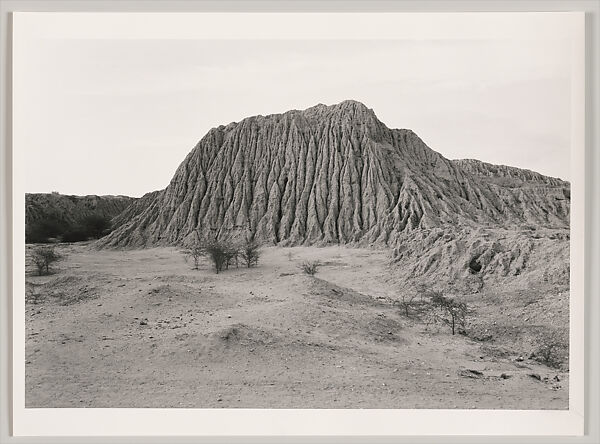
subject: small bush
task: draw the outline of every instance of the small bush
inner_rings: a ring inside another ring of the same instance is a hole
[[[304,261],[300,266],[300,268],[305,274],[313,276],[317,273],[319,268],[321,265],[319,261]]]
[[[222,243],[224,249],[225,261],[225,266],[227,270],[231,264],[232,266],[235,262],[236,268],[239,267],[239,259],[241,252],[241,250],[239,246],[231,242],[227,241]]]
[[[403,310],[406,317],[409,317],[415,303],[414,301],[417,296],[417,293],[408,294],[404,291],[401,296],[401,298],[399,302]]]
[[[558,332],[550,332],[537,338],[537,347],[532,354],[532,359],[553,368],[561,368],[567,360],[568,354],[568,341],[563,338]]]
[[[466,331],[466,317],[468,313],[468,308],[466,303],[457,301],[453,298],[443,296],[442,292],[431,292],[431,303],[433,310],[431,313],[431,322],[441,322],[449,326],[453,336],[457,330],[463,335]]]
[[[37,304],[41,303],[44,299],[44,295],[38,291],[41,286],[39,283],[30,282],[26,282],[26,292],[25,299],[26,303]]]
[[[192,258],[194,262],[194,269],[198,268],[200,258],[206,256],[213,264],[217,274],[233,265],[239,267],[240,257],[245,264],[249,268],[258,264],[258,260],[260,256],[260,249],[257,243],[247,240],[242,244],[229,240],[204,237],[197,231],[197,242],[182,252],[188,258]]]
[[[195,271],[198,269],[199,265],[200,258],[206,255],[206,250],[204,246],[199,243],[197,243],[182,251],[186,259],[190,257],[193,261]]]
[[[243,245],[240,250],[240,255],[242,259],[248,268],[258,265],[258,260],[261,253],[259,245],[253,241],[246,241]]]
[[[32,255],[32,259],[37,269],[39,275],[48,274],[50,265],[55,262],[61,259],[63,257],[56,252],[54,247],[42,246],[34,249]]]
[[[216,239],[205,241],[204,247],[206,254],[213,264],[215,268],[217,274],[221,272],[225,266],[229,267],[228,266],[231,259],[232,249],[229,243],[225,241],[223,241]]]

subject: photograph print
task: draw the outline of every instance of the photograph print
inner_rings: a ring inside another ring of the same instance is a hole
[[[24,156],[25,220],[25,408],[470,409],[559,410],[569,409],[569,351],[572,64],[571,35],[560,14],[530,14],[493,18],[458,13],[429,36],[428,14],[404,14],[406,29],[401,37],[380,39],[310,35],[281,38],[208,36],[161,38],[161,30],[136,19],[133,38],[112,31],[110,14],[87,26],[26,32],[26,51],[15,52],[16,123],[28,127],[14,142]],[[197,28],[211,19],[191,13],[181,24],[181,30],[197,20]]]

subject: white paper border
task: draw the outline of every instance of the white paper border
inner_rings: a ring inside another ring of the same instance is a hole
[[[163,13],[16,13],[13,18],[13,292],[13,374],[13,434],[25,436],[262,436],[354,435],[361,436],[419,435],[580,435],[584,432],[584,215],[585,156],[584,143],[584,13],[561,13],[568,22],[573,44],[572,103],[572,157],[571,172],[572,182],[571,209],[570,396],[569,411],[450,410],[286,410],[258,409],[25,409],[24,371],[25,353],[24,298],[17,296],[24,294],[24,153],[19,148],[19,140],[28,128],[19,104],[19,55],[25,48],[32,29],[50,38],[65,38],[84,35],[91,37],[143,38],[144,23],[156,21],[159,35],[153,32],[151,37],[168,38],[382,38],[422,37],[463,38],[460,26],[450,30],[435,25],[450,18],[447,13],[428,13],[433,25],[425,29],[410,28],[409,13],[251,13],[252,28],[247,27],[249,17],[244,13],[204,13],[206,26],[198,27],[193,14]],[[459,13],[466,17],[476,15],[482,24],[481,33],[490,32],[486,22],[498,14],[511,15],[517,24],[525,17],[535,20],[538,13],[504,13]],[[109,18],[116,19],[110,27],[93,25]],[[140,26],[131,26],[130,19],[140,20]],[[227,20],[227,26],[218,26],[220,20]],[[164,21],[173,21],[175,26],[166,26]],[[398,25],[403,19],[406,26]]]

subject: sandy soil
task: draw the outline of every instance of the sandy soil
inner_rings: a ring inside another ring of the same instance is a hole
[[[498,341],[509,332],[514,338],[501,349],[462,335],[451,336],[447,327],[430,328],[414,317],[406,317],[394,301],[398,297],[386,252],[338,247],[316,248],[266,248],[256,269],[235,268],[216,275],[205,261],[195,271],[175,247],[130,251],[97,251],[83,244],[58,246],[66,256],[50,276],[35,276],[29,268],[26,313],[26,407],[367,408],[461,408],[568,409],[568,373],[547,367],[518,354],[523,343],[519,334],[531,325],[527,314],[537,306],[523,303],[520,294],[471,296],[475,329],[493,329]],[[316,277],[305,275],[297,268],[303,260],[320,260],[323,264]],[[562,304],[553,308],[560,314],[568,302],[567,294]]]

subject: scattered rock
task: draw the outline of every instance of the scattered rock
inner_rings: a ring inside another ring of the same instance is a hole
[[[463,369],[458,371],[459,376],[473,378],[478,378],[483,376],[483,372],[473,369]]]
[[[539,381],[543,380],[542,379],[540,375],[539,374],[531,373],[529,374],[528,375],[528,376]]]

